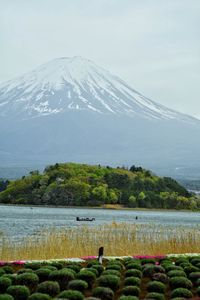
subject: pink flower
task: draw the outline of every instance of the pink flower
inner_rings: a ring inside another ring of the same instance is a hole
[[[81,257],[81,259],[86,260],[93,259],[97,259],[97,256],[83,256],[85,257]]]
[[[6,262],[2,261],[0,261],[0,266],[2,266],[6,265]]]
[[[25,261],[13,261],[12,263],[15,265],[21,265],[25,264]]]

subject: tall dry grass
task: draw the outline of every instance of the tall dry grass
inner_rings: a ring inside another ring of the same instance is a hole
[[[99,246],[103,246],[105,250],[105,255],[110,256],[139,255],[154,255],[174,253],[192,253],[199,252],[200,248],[200,233],[199,228],[189,230],[181,227],[175,229],[163,226],[144,225],[123,223],[115,223],[114,223],[92,228],[85,226],[73,228],[62,229],[59,231],[55,229],[41,232],[38,236],[32,236],[26,239],[20,244],[12,241],[4,237],[1,244],[0,255],[1,260],[49,259],[54,258],[80,257],[90,255],[97,255]]]

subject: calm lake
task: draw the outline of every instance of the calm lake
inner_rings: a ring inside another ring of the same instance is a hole
[[[35,235],[42,230],[54,227],[59,228],[75,226],[82,226],[83,224],[89,226],[95,226],[107,223],[116,222],[126,222],[144,224],[150,224],[171,226],[175,227],[181,225],[190,228],[199,226],[200,230],[200,213],[198,212],[159,211],[150,210],[146,211],[138,210],[113,210],[105,209],[71,208],[59,208],[16,206],[8,206],[0,205],[0,232],[2,232],[14,240],[18,241],[25,237],[32,235]],[[94,217],[96,221],[90,222],[77,222],[76,217],[85,218],[90,218]]]

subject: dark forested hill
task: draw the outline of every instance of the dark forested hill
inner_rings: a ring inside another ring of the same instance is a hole
[[[130,207],[163,208],[188,209],[196,209],[200,208],[200,201],[189,193],[184,187],[171,178],[167,177],[162,178],[154,175],[149,171],[139,167],[132,166],[129,170],[125,168],[112,168],[108,166],[104,167],[99,165],[95,166],[85,164],[65,163],[47,166],[42,174],[37,171],[30,172],[29,176],[25,176],[20,179],[10,182],[0,194],[0,203],[43,205],[85,206],[96,206],[106,204],[119,204]]]

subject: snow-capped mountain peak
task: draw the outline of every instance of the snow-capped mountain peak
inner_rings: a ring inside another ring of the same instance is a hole
[[[139,116],[143,118],[154,119],[174,119],[191,120],[192,118],[162,106],[140,94],[118,77],[112,74],[108,71],[98,66],[93,62],[76,55],[75,57],[61,57],[42,65],[28,73],[0,85],[0,116],[22,116],[23,118],[36,117],[68,111],[75,110],[83,110],[92,111],[101,114],[114,114],[118,115],[125,114],[131,117]]]

